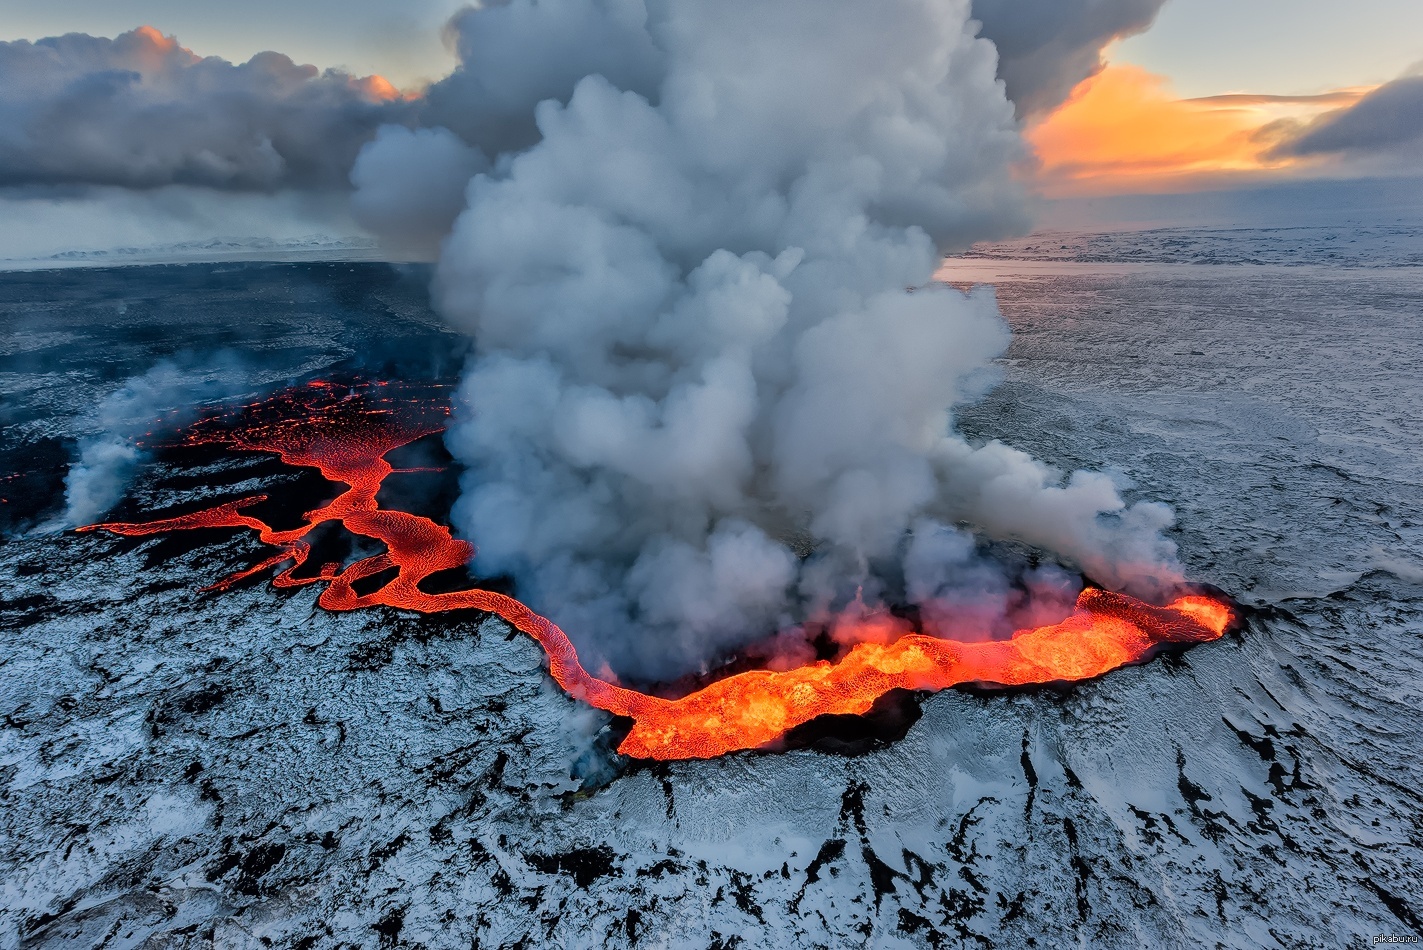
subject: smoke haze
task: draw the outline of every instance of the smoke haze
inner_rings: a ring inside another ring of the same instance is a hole
[[[96,431],[78,441],[75,458],[66,477],[66,508],[58,523],[41,529],[75,528],[96,522],[121,500],[138,470],[150,457],[140,440],[161,422],[172,428],[195,417],[203,403],[235,394],[246,385],[246,374],[232,358],[224,358],[202,364],[190,360],[166,361],[131,379],[101,402],[91,423]]]

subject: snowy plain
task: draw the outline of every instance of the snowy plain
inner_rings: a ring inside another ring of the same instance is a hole
[[[1248,263],[1266,252],[1245,246],[1226,264],[1105,255],[1094,261],[980,255],[946,264],[945,280],[993,282],[1015,335],[997,388],[955,420],[974,439],[999,438],[1065,468],[1106,468],[1177,511],[1175,537],[1192,578],[1221,586],[1251,609],[1241,634],[1063,691],[934,694],[904,739],[855,758],[807,750],[613,771],[588,746],[601,721],[550,684],[538,649],[497,622],[319,611],[312,588],[281,594],[260,583],[218,597],[195,590],[256,557],[251,537],[219,534],[196,546],[85,535],[33,535],[10,510],[0,566],[0,946],[207,947],[995,947],[1347,947],[1383,934],[1423,935],[1423,600],[1423,377],[1423,267],[1348,267],[1326,260]],[[0,277],[5,464],[30,473],[25,505],[48,505],[89,406],[119,379],[174,351],[259,348],[268,378],[302,378],[384,346],[437,362],[455,348],[422,304],[418,283],[372,265],[247,266],[78,271]],[[125,514],[206,503],[213,495],[287,477],[250,458],[186,473],[159,459],[134,484]]]

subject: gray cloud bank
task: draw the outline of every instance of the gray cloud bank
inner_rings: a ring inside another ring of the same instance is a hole
[[[38,40],[0,43],[0,186],[118,186],[136,188],[187,185],[236,190],[344,188],[356,154],[382,124],[401,120],[412,109],[408,103],[389,100],[381,82],[296,64],[278,53],[261,53],[242,65],[196,55],[151,28],[142,28],[111,39],[75,34]]]
[[[1370,92],[1348,107],[1325,114],[1289,137],[1273,151],[1276,155],[1305,157],[1320,156],[1396,159],[1416,170],[1423,167],[1423,76],[1414,74],[1389,82]]]
[[[80,34],[0,43],[0,186],[113,186],[142,189],[186,185],[228,190],[330,189],[346,187],[357,154],[383,124],[448,130],[474,151],[463,157],[447,153],[433,173],[447,176],[452,163],[466,165],[528,148],[540,137],[533,106],[543,100],[566,102],[580,79],[599,73],[617,88],[652,97],[664,71],[663,55],[643,28],[643,3],[573,4],[551,0],[545,3],[489,2],[457,13],[448,24],[461,66],[416,100],[392,99],[382,80],[300,65],[280,53],[264,52],[241,64],[195,54],[151,28],[140,28],[111,39]],[[1100,50],[1109,40],[1146,28],[1163,0],[973,0],[972,12],[1000,53],[999,72],[1022,115],[1053,107],[1080,81],[1100,67]],[[390,230],[384,209],[356,206],[373,228]],[[385,136],[386,156],[398,155],[404,143],[393,133]],[[428,150],[416,160],[433,161]]]

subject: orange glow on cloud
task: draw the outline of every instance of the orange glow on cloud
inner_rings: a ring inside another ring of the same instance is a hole
[[[378,102],[394,101],[402,98],[404,94],[383,76],[375,74],[354,81],[368,99]]]
[[[1266,158],[1270,147],[1305,120],[1356,101],[1368,89],[1349,89],[1317,96],[1226,95],[1200,99],[1175,98],[1166,79],[1133,65],[1111,65],[1081,84],[1063,106],[1027,130],[1027,137],[1038,158],[1038,183],[1049,197],[1152,191],[1186,190],[1289,171],[1299,160]]]
[[[202,58],[187,48],[179,45],[176,36],[166,35],[152,25],[142,25],[132,31],[145,65],[151,72],[158,73],[162,71],[165,57],[180,50],[185,55],[190,65],[200,62]],[[348,83],[370,102],[379,103],[418,99],[424,92],[420,90],[402,91],[379,73],[363,77],[349,76]],[[306,66],[313,76],[318,72],[315,66]]]
[[[178,49],[176,38],[171,36],[165,36],[157,29],[150,25],[141,25],[133,31],[138,37],[148,42],[160,51],[172,51]]]

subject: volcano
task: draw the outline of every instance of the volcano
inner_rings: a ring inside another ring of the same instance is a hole
[[[220,591],[286,563],[272,582],[278,588],[325,584],[317,603],[328,611],[350,611],[381,606],[427,614],[466,610],[494,614],[538,642],[546,656],[550,674],[564,691],[592,706],[633,721],[617,752],[640,760],[702,759],[772,745],[796,728],[824,716],[862,715],[895,690],[932,691],[968,684],[992,688],[1081,681],[1148,659],[1164,646],[1218,640],[1236,621],[1231,606],[1209,595],[1185,592],[1160,608],[1119,593],[1088,587],[1078,596],[1075,613],[1057,624],[1016,631],[1007,641],[954,640],[951,630],[904,634],[889,642],[859,641],[842,656],[787,670],[752,670],[725,677],[678,699],[667,699],[630,689],[588,672],[567,635],[557,625],[507,594],[476,588],[431,594],[420,586],[434,575],[464,567],[476,549],[430,518],[381,507],[377,497],[387,477],[397,471],[386,456],[442,429],[450,408],[426,392],[411,392],[385,382],[341,384],[318,380],[242,408],[233,418],[218,416],[198,424],[183,438],[186,445],[221,445],[237,451],[275,453],[289,466],[317,468],[327,480],[348,486],[331,503],[305,513],[299,526],[280,531],[246,511],[270,499],[258,494],[177,517],[138,523],[108,523],[81,528],[137,537],[194,529],[247,528],[277,551],[254,566],[214,582],[208,589]],[[325,563],[314,576],[297,576],[312,554],[311,532],[330,522],[383,545],[386,551],[348,564]],[[357,585],[379,580],[375,589],[361,594]]]

